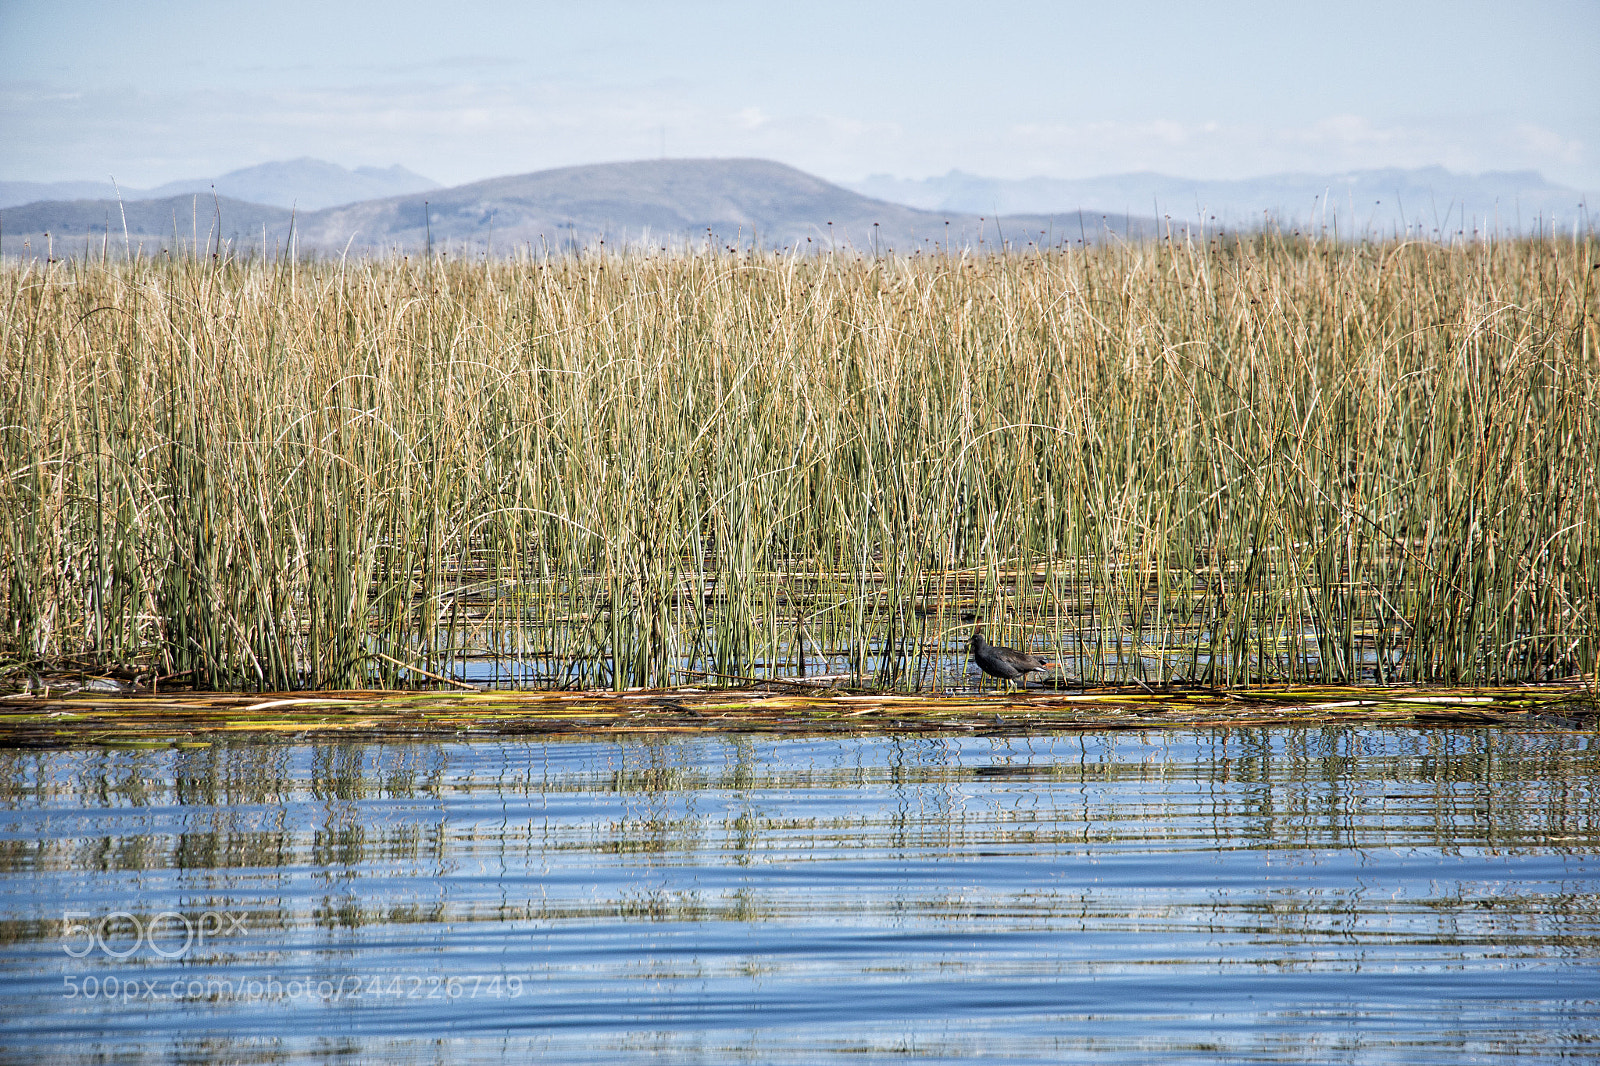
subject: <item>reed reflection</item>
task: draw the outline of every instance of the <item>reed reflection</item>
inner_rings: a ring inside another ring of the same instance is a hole
[[[1347,1017],[1383,1021],[1356,1034],[1360,1048],[1451,1050],[1493,1038],[1526,1051],[1580,1049],[1570,988],[1591,984],[1600,950],[1596,737],[1573,733],[1288,729],[1035,736],[772,739],[753,737],[390,744],[224,742],[186,750],[0,751],[0,965],[28,1041],[65,1029],[119,1030],[141,1046],[206,1030],[224,1055],[266,1031],[302,1057],[327,1057],[320,1035],[336,1024],[356,1057],[447,1029],[465,1039],[541,1034],[518,1052],[610,1062],[651,1046],[713,1058],[808,1059],[823,1054],[818,1017],[878,1042],[939,1006],[938,1042],[1041,1059],[1100,1040],[1071,1017],[1111,1018],[1155,1048],[1187,1048],[1201,1031],[1223,1057],[1313,1058],[1319,1014],[1336,1002]],[[59,996],[62,981],[187,981],[199,974],[214,982],[308,982],[389,990],[355,1003],[333,997],[241,1004],[221,995],[110,1014]],[[385,999],[405,979],[507,984],[515,976],[527,998]],[[208,930],[204,943],[182,944],[183,929]],[[1522,1026],[1507,1038],[1495,1012]]]
[[[53,873],[160,874],[162,887],[244,893],[281,928],[312,920],[348,927],[530,915],[545,919],[611,913],[691,920],[769,920],[840,902],[719,874],[720,888],[651,885],[650,869],[769,870],[807,863],[1008,860],[1090,864],[1120,854],[1210,855],[1224,849],[1276,853],[1273,865],[1317,865],[1329,854],[1420,851],[1436,854],[1593,854],[1599,841],[1594,738],[1581,734],[1474,731],[1372,731],[1327,729],[966,739],[897,737],[866,741],[765,741],[755,738],[442,744],[229,744],[182,750],[0,752],[0,798],[7,830],[0,844],[0,871],[10,880]],[[11,925],[49,939],[55,926],[12,914]],[[273,889],[284,881],[318,886],[315,897]],[[1589,896],[1578,892],[1566,904],[1588,913]]]

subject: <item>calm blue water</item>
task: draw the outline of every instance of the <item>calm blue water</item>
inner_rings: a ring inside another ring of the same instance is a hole
[[[367,744],[242,743],[187,750],[0,752],[0,1000],[5,1058],[38,1061],[320,1061],[813,1062],[817,1061],[1470,1063],[1520,1057],[1600,1060],[1600,748],[1592,734],[1328,729],[986,739],[694,739],[666,741]]]

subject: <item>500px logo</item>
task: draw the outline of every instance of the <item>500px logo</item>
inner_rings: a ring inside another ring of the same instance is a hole
[[[143,920],[128,911],[111,912],[97,918],[89,911],[63,911],[62,950],[71,958],[84,958],[98,947],[102,954],[119,960],[133,955],[142,945],[161,958],[172,959],[183,958],[190,950],[203,948],[207,941],[245,931],[242,913],[207,911],[194,917],[173,911],[160,912]]]

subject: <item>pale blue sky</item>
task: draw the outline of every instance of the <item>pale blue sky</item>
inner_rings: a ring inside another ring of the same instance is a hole
[[[452,3],[279,0],[275,3],[0,0],[0,180],[106,179],[137,187],[308,154],[350,166],[401,164],[448,184],[575,163],[641,158],[667,155],[771,157],[839,181],[881,172],[916,178],[956,168],[997,177],[1080,177],[1141,169],[1204,178],[1438,163],[1459,170],[1532,169],[1588,192],[1600,186],[1600,1],[1276,3],[747,3],[723,2]]]

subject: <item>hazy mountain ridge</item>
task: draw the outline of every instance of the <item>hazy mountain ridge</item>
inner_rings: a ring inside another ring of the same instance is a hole
[[[1536,226],[1588,224],[1583,192],[1550,183],[1535,171],[1458,174],[1441,167],[1350,171],[1342,174],[1284,173],[1240,180],[1198,180],[1144,172],[1080,179],[997,179],[955,170],[938,177],[908,180],[881,174],[843,185],[863,194],[928,210],[1012,213],[1073,209],[1155,214],[1194,223],[1256,226],[1266,220],[1289,225],[1333,225],[1349,233],[1402,231],[1421,225],[1425,231],[1491,230],[1524,232]]]
[[[97,199],[155,200],[186,194],[216,195],[246,202],[311,211],[358,201],[425,191],[440,187],[436,182],[396,165],[385,168],[362,166],[352,170],[325,161],[304,157],[294,160],[271,162],[235,170],[214,178],[185,179],[146,189],[118,186],[112,182],[0,182],[0,209],[43,201]]]
[[[686,242],[811,248],[850,247],[863,251],[995,245],[997,220],[959,213],[924,211],[867,197],[770,160],[649,160],[568,167],[293,214],[275,206],[224,201],[219,212],[209,196],[188,195],[149,201],[86,201],[33,203],[0,211],[6,252],[44,251],[46,232],[68,254],[80,248],[122,248],[122,214],[127,212],[129,244],[152,252],[177,240],[184,245],[212,240],[219,233],[241,253],[263,246],[271,252],[287,246],[292,225],[297,249],[324,253],[412,251],[428,246],[460,252],[550,250],[597,245],[682,248]],[[1073,214],[1003,218],[998,229],[1014,247],[1053,233],[1052,241],[1097,240],[1110,232],[1135,238],[1157,233],[1155,219]]]
[[[962,213],[928,212],[862,196],[786,165],[763,160],[658,160],[569,167],[483,181],[420,196],[398,197],[340,207],[304,220],[302,238],[325,247],[356,236],[357,246],[419,245],[431,238],[435,246],[454,241],[549,247],[609,243],[674,247],[713,236],[721,243],[758,243],[764,247],[807,246],[894,247],[906,251],[925,242],[944,243],[948,219],[953,243],[970,244],[995,240],[993,228],[984,236],[978,219]],[[1153,227],[1152,220],[1126,220],[1118,216],[1112,224],[1141,231]],[[1018,232],[1034,224],[1049,230],[1052,219],[1018,218]],[[1102,228],[1098,218],[1086,228],[1091,235]]]
[[[43,201],[0,211],[6,253],[16,253],[26,241],[34,252],[46,251],[44,236],[54,238],[50,245],[64,254],[109,247],[121,252],[126,237],[136,247],[168,247],[175,238],[184,246],[210,246],[216,241],[259,245],[265,232],[269,243],[286,235],[293,212],[288,209],[225,198],[191,194],[150,200],[105,200]]]
[[[1335,227],[1343,234],[1514,232],[1591,225],[1582,195],[1529,171],[1460,175],[1440,167],[1355,171],[1340,175],[1283,174],[1238,181],[1198,181],[1145,172],[1076,180],[1041,178],[1002,180],[954,170],[940,177],[912,180],[879,175],[844,186],[780,164],[754,159],[653,160],[560,168],[442,188],[402,167],[348,169],[306,158],[244,168],[214,179],[167,183],[152,190],[121,189],[120,201],[110,183],[0,183],[0,206],[20,196],[30,202],[0,209],[5,251],[121,247],[124,215],[129,248],[231,241],[237,250],[285,248],[292,228],[301,251],[413,251],[428,245],[465,250],[555,249],[600,243],[681,247],[686,240],[760,245],[911,250],[920,246],[992,247],[999,234],[1013,245],[1156,235],[1168,222],[1242,227],[1262,224]],[[72,199],[38,200],[38,192],[58,189]]]

